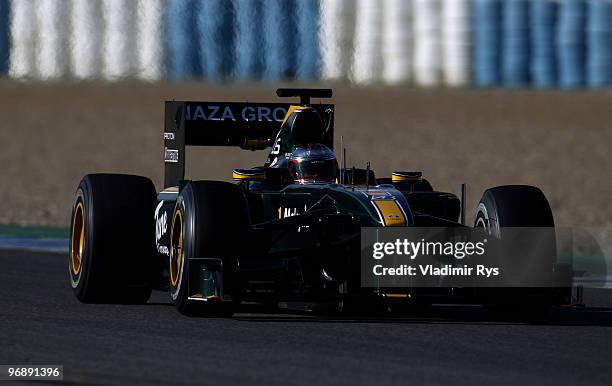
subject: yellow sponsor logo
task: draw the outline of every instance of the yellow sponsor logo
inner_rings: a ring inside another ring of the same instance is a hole
[[[393,200],[373,200],[373,202],[381,216],[384,226],[406,226],[406,219],[404,214],[397,201]]]

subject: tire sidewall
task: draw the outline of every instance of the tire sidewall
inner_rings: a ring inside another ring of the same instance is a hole
[[[501,234],[499,226],[499,221],[497,213],[497,206],[494,199],[491,196],[490,191],[486,191],[478,205],[475,221],[475,227],[483,227],[488,234],[494,236],[492,237],[500,238]]]
[[[170,268],[169,269],[169,281],[170,295],[172,300],[179,308],[183,307],[187,300],[187,288],[188,282],[187,277],[188,273],[187,260],[188,250],[192,248],[188,244],[192,244],[191,237],[188,237],[187,233],[187,214],[185,208],[185,199],[181,194],[177,199],[177,200],[172,217],[172,222],[170,238],[172,240],[174,232],[175,219],[177,212],[181,213],[182,218],[183,240],[183,247],[180,256],[176,257],[180,260],[180,268],[176,285],[173,285],[170,275]],[[168,263],[170,267],[170,262],[176,253],[174,245],[170,245],[170,255]]]
[[[84,201],[84,196],[81,187],[79,187],[76,193],[76,197],[72,207],[70,220],[69,247],[68,272],[69,273],[71,288],[76,292],[78,292],[79,286],[82,282],[81,279],[85,270],[85,263],[83,258],[88,246],[86,234],[89,228],[87,224],[86,211],[86,207]],[[84,229],[83,231],[85,235],[84,239],[83,254],[81,262],[81,266],[78,275],[74,272],[72,264],[73,247],[74,227],[76,213],[76,209],[79,204],[83,205],[83,223]]]
[[[69,245],[69,250],[68,269],[71,286],[77,297],[82,300],[86,292],[90,277],[91,267],[91,262],[90,253],[93,246],[93,214],[92,205],[90,201],[89,186],[84,179],[77,190],[75,201],[72,209]],[[77,276],[73,271],[71,261],[72,255],[72,239],[74,230],[73,227],[74,218],[76,209],[79,203],[83,205],[83,211],[84,241],[80,271]]]

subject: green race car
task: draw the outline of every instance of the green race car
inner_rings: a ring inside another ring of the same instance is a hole
[[[440,301],[448,302],[517,303],[544,306],[571,301],[569,288],[552,297],[550,289],[500,289],[481,291],[477,288],[364,288],[360,281],[360,235],[363,227],[464,227],[464,203],[454,194],[436,191],[420,172],[398,170],[390,176],[380,178],[369,168],[346,167],[333,153],[334,104],[311,104],[311,98],[327,98],[333,95],[330,89],[278,89],[279,97],[300,97],[300,103],[166,102],[164,139],[165,171],[164,188],[157,193],[148,177],[114,174],[91,174],[85,176],[78,187],[72,213],[69,261],[70,282],[78,299],[84,302],[144,303],[148,300],[152,289],[167,290],[180,313],[191,315],[230,315],[242,300],[305,309],[318,308],[337,311],[373,309],[395,309]],[[550,205],[541,191],[535,187],[513,185],[488,189],[480,202],[475,225],[499,238],[502,227],[554,227]],[[263,166],[232,171],[234,183],[218,181],[185,181],[185,146],[232,146],[252,150],[271,149]]]

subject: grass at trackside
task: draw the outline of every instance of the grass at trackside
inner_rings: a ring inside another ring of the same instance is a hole
[[[35,238],[69,238],[69,229],[62,227],[40,226],[25,226],[0,224],[0,236],[24,237]]]

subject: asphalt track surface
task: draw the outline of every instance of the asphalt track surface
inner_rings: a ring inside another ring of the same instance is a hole
[[[180,315],[169,302],[166,293],[155,293],[148,305],[85,305],[78,302],[69,288],[65,255],[35,252],[0,250],[2,294],[0,298],[0,364],[63,364],[66,384],[238,384],[289,385],[484,384],[552,384],[609,384],[612,377],[612,308],[560,309],[551,312],[546,323],[535,325],[490,322],[479,307],[436,306],[431,314],[411,317],[354,318],[332,318],[292,313],[268,313],[253,306],[246,306],[232,319],[188,318]],[[592,304],[609,305],[611,296],[601,292],[594,295]]]

